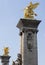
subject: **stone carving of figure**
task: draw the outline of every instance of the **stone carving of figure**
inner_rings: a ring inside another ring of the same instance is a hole
[[[21,54],[18,54],[18,57],[16,61],[18,64],[16,65],[22,65],[22,59]]]
[[[32,48],[33,48],[32,42],[33,38],[32,33],[28,33],[27,38],[27,48],[30,49],[28,50],[32,52]]]

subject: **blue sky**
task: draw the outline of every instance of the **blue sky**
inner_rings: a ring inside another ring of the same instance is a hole
[[[45,65],[45,7],[44,9],[45,5],[45,0],[4,0],[0,0],[0,55],[3,55],[3,48],[7,46],[8,46],[10,50],[9,49],[10,53],[9,54],[11,55],[10,64],[12,64],[12,60],[15,60],[17,56],[17,55],[19,52],[20,47],[19,49],[20,46],[20,43],[19,30],[16,26],[20,18],[23,18],[24,15],[23,10],[29,3],[31,1],[34,3],[37,2],[41,3],[40,4],[36,10],[34,11],[37,12],[38,16],[35,18],[42,21],[39,26],[38,28],[39,30],[37,37],[38,41],[37,39],[38,45],[38,65]]]

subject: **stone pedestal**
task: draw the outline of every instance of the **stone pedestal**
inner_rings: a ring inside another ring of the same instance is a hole
[[[10,56],[0,56],[0,57],[2,64],[3,65],[9,65],[9,62]]]
[[[36,20],[24,19],[20,19],[17,25],[17,26],[20,30],[20,39],[21,39],[20,43],[21,41],[20,46],[20,52],[22,56],[22,65],[38,65],[38,59],[37,46],[37,38],[38,26],[41,21],[40,20]]]

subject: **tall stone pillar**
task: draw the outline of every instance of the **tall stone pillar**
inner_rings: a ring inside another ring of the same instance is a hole
[[[1,61],[2,65],[9,65],[9,62],[10,56],[0,56]]]
[[[22,56],[22,65],[38,65],[38,58],[37,45],[37,38],[38,26],[41,21],[40,20],[36,20],[24,19],[20,19],[20,20],[17,25],[18,29],[19,27],[20,33],[21,42],[21,46],[20,49],[21,47],[20,51],[22,52],[20,52]]]

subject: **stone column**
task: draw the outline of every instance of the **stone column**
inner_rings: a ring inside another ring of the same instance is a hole
[[[21,32],[20,34],[21,36],[20,37],[21,39],[20,44],[21,42],[20,46],[21,44],[20,48],[22,59],[22,65],[38,65],[38,53],[37,49],[38,51],[37,46],[37,37],[38,27],[41,21],[42,20],[38,20],[26,19],[20,19],[17,25],[17,26]]]
[[[10,56],[0,56],[0,57],[2,64],[3,65],[9,65],[9,62]]]

